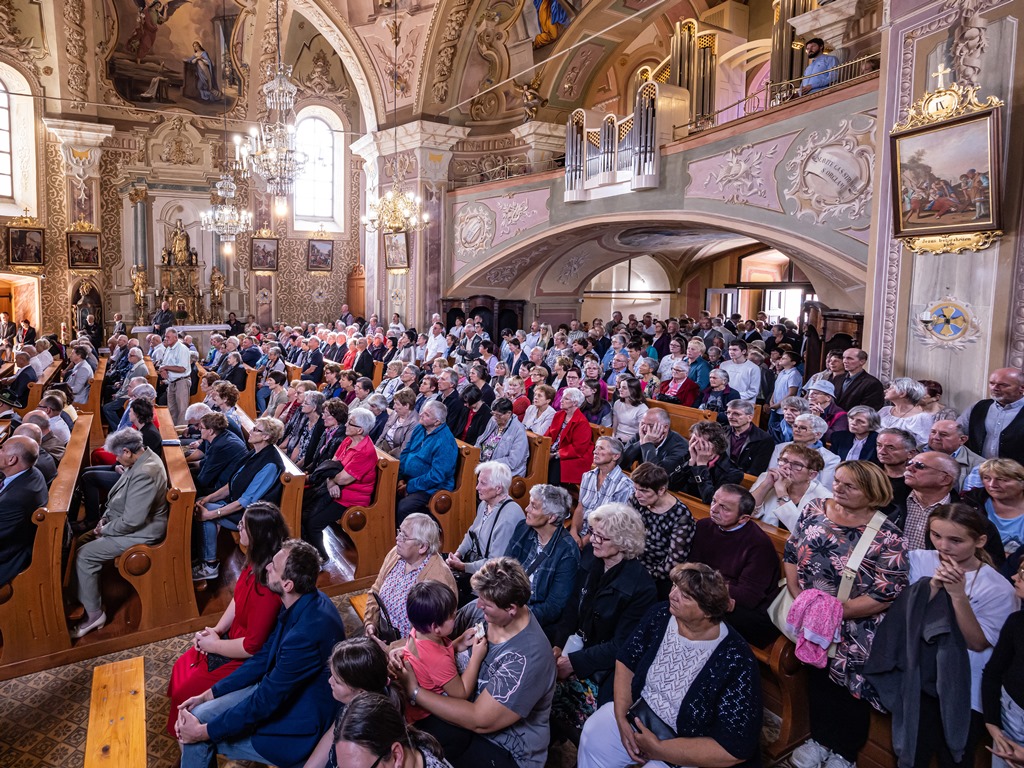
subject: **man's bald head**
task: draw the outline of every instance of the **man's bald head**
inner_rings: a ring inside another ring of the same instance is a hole
[[[1002,368],[991,372],[989,379],[989,389],[992,399],[1001,405],[1007,405],[1021,399],[1024,395],[1024,374],[1020,369],[1012,368]]]
[[[0,448],[0,470],[6,477],[33,467],[39,457],[39,444],[26,435],[12,435]]]
[[[24,436],[33,440],[37,445],[41,445],[43,434],[39,426],[33,423],[26,422],[16,428],[12,434],[15,436]]]

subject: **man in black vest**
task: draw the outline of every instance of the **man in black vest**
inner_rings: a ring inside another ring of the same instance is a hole
[[[968,432],[968,448],[986,458],[1008,458],[1024,464],[1024,372],[1014,368],[1002,368],[991,372],[989,379],[989,391],[992,398],[979,401],[961,415],[958,422]]]

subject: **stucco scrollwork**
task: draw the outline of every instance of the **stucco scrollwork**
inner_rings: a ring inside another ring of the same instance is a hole
[[[741,203],[752,197],[765,198],[767,194],[764,176],[763,161],[774,158],[778,151],[778,145],[774,144],[762,151],[755,150],[751,143],[739,147],[731,148],[726,152],[720,172],[710,172],[703,185],[706,188],[712,184],[716,184],[719,190],[728,194],[726,202]]]
[[[471,202],[461,207],[456,216],[454,225],[455,255],[457,260],[465,262],[471,261],[479,254],[491,247],[495,234],[495,213],[483,203]]]
[[[434,77],[432,85],[432,95],[434,103],[444,103],[449,95],[449,86],[448,82],[453,72],[454,60],[458,52],[457,44],[462,34],[463,27],[468,17],[469,7],[469,1],[465,0],[454,7],[449,14],[441,38],[441,44],[434,68]]]
[[[807,215],[819,225],[827,220],[857,220],[868,214],[871,198],[874,151],[871,141],[875,120],[869,119],[855,128],[853,120],[842,120],[836,130],[814,131],[797,150],[794,159],[785,164],[791,185],[785,192],[787,198],[795,200],[799,204],[795,214],[798,218]]]
[[[23,37],[16,19],[16,11],[13,0],[0,0],[0,46],[9,54],[25,62],[34,62],[30,64],[35,71],[34,61],[45,57],[45,52],[35,45],[33,39],[29,37]]]
[[[514,227],[517,234],[530,226],[526,221],[536,215],[537,211],[529,207],[529,200],[511,200],[507,202],[500,201],[496,204],[502,211],[500,226],[502,234],[511,234]]]
[[[87,50],[84,26],[84,0],[66,0],[63,4],[64,32],[66,43],[65,48],[68,58],[67,76],[66,83],[74,98],[71,103],[71,109],[81,110],[85,108],[88,82],[88,71],[85,60]]]
[[[512,283],[522,269],[530,263],[530,258],[523,256],[514,259],[510,262],[490,270],[484,275],[484,279],[489,285],[496,286],[506,286]]]
[[[584,255],[580,254],[576,254],[569,259],[562,267],[557,278],[557,282],[563,285],[567,285],[576,278],[585,261]]]

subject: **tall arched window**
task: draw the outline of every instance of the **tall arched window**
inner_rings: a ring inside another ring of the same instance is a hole
[[[0,198],[14,198],[14,185],[12,156],[10,96],[5,83],[0,79]]]
[[[294,199],[295,218],[311,222],[335,220],[335,202],[341,191],[335,184],[335,137],[329,124],[319,117],[310,116],[300,120],[296,127],[296,144],[307,156],[307,162],[301,175],[296,179]]]

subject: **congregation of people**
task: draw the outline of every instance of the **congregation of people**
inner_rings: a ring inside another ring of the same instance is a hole
[[[503,330],[492,340],[482,318],[457,318],[449,329],[436,314],[428,331],[353,317],[345,306],[337,323],[265,327],[232,320],[230,333],[201,350],[169,323],[141,342],[120,332],[109,338],[100,415],[110,432],[80,479],[81,508],[73,570],[82,615],[71,635],[80,638],[107,624],[99,583],[103,566],[137,543],[158,543],[167,533],[167,475],[155,406],[167,405],[196,484],[192,580],[214,584],[222,577],[220,529],[236,534],[245,560],[227,609],[215,625],[198,632],[172,672],[167,731],[181,742],[183,768],[215,766],[217,755],[278,766],[545,766],[551,744],[574,742],[580,767],[760,764],[761,672],[753,652],[789,637],[805,667],[811,738],[791,754],[793,768],[848,768],[868,740],[871,711],[892,712],[893,746],[900,766],[968,766],[987,737],[998,761],[1024,765],[1024,375],[1008,367],[991,372],[988,395],[958,414],[942,401],[942,382],[898,378],[885,384],[867,370],[868,353],[853,347],[828,351],[823,372],[806,375],[803,332],[794,322],[757,317],[622,318]],[[9,581],[28,564],[34,531],[30,512],[46,503],[47,461],[57,464],[94,377],[101,345],[84,332],[69,348],[64,384],[47,391],[0,448],[0,584]],[[375,499],[379,450],[399,463],[393,543],[369,592],[361,637],[347,638],[337,607],[316,587],[344,511]],[[477,448],[475,517],[461,541],[444,541],[430,498],[455,488],[460,440]],[[306,473],[300,530],[290,531],[280,509],[285,458]],[[61,345],[12,341],[16,365],[6,391],[14,392]],[[527,472],[531,434],[548,438],[547,477],[518,502],[509,491]],[[671,428],[674,406],[704,413],[685,436]],[[239,411],[255,369],[255,419]],[[781,558],[771,532],[786,538]]]

